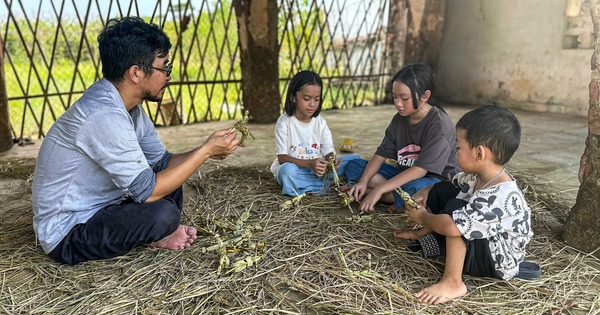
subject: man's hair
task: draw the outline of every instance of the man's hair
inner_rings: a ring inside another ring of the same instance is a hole
[[[323,97],[322,99],[323,87],[322,80],[318,74],[312,71],[304,70],[297,73],[291,80],[289,84],[286,96],[284,108],[287,115],[290,116],[294,115],[296,108],[296,104],[291,101],[292,96],[295,96],[298,91],[309,85],[313,85],[321,87],[320,100],[318,108],[314,112],[311,117],[317,117],[322,109]]]
[[[502,166],[507,163],[519,147],[521,134],[521,128],[517,118],[507,109],[493,105],[486,105],[470,111],[460,118],[456,125],[456,130],[463,129],[466,133],[466,140],[471,148],[481,145],[488,148],[494,156],[494,162]]]
[[[148,67],[152,65],[156,57],[162,58],[168,55],[171,45],[169,38],[156,24],[147,23],[142,19],[138,17],[124,17],[120,19],[110,19],[103,30],[98,37],[100,55],[102,64],[102,72],[105,78],[113,82],[122,82],[124,74],[132,65],[145,65],[145,67],[141,67],[146,74],[151,74],[153,69]]]

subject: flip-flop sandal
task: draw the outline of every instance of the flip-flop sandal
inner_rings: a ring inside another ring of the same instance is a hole
[[[519,264],[519,271],[515,278],[526,279],[531,279],[540,277],[542,273],[542,270],[540,266],[536,263],[524,261]]]
[[[432,258],[442,256],[444,255],[435,236],[433,234],[429,234],[406,246],[408,249],[414,252],[422,251],[421,255],[425,258]]]
[[[340,148],[340,152],[344,152],[353,153],[354,151],[354,147],[353,140],[349,138],[344,138],[342,141]]]
[[[425,258],[431,258],[436,257],[443,256],[444,253],[443,253],[441,248],[440,247],[436,237],[432,234],[429,234],[424,237],[417,240],[421,243],[422,249],[422,256]]]

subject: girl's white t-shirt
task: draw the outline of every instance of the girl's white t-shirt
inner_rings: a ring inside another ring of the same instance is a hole
[[[322,157],[334,151],[332,135],[324,118],[320,116],[314,117],[307,123],[300,122],[295,116],[289,116],[284,113],[279,118],[276,124],[275,131],[276,155],[286,154],[294,158],[308,160]],[[278,170],[281,165],[276,157],[271,166],[271,171],[275,177]]]

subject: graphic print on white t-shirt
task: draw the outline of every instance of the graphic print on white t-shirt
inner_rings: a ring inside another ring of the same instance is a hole
[[[300,159],[304,160],[309,159],[313,159],[320,156],[320,149],[318,143],[309,144],[302,142],[295,145],[290,146],[290,156]]]
[[[408,167],[412,167],[417,159],[422,148],[418,145],[412,144],[410,144],[401,149],[397,152],[397,160],[399,165],[401,166]]]

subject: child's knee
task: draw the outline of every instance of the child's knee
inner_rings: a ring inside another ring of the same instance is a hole
[[[348,181],[355,181],[359,179],[363,172],[366,165],[368,161],[366,161],[362,159],[351,159],[346,163],[344,171]]]
[[[276,177],[278,182],[281,184],[289,179],[294,178],[298,172],[299,170],[298,166],[296,164],[292,163],[285,163],[280,166],[280,167],[277,172],[277,176]]]
[[[460,191],[460,189],[454,186],[451,182],[447,181],[440,181],[433,185],[428,195],[427,201],[427,205],[430,210],[434,213],[439,213],[446,212],[447,205],[451,200],[455,199]],[[459,204],[457,204],[451,210],[457,209]],[[467,202],[463,200],[464,204]]]
[[[345,162],[349,162],[353,160],[357,160],[361,159],[359,155],[357,154],[349,154],[351,155],[340,156],[339,158],[343,160]]]
[[[347,167],[354,169],[362,169],[363,167],[361,161],[363,160],[359,159],[350,159],[348,160],[347,161]]]

